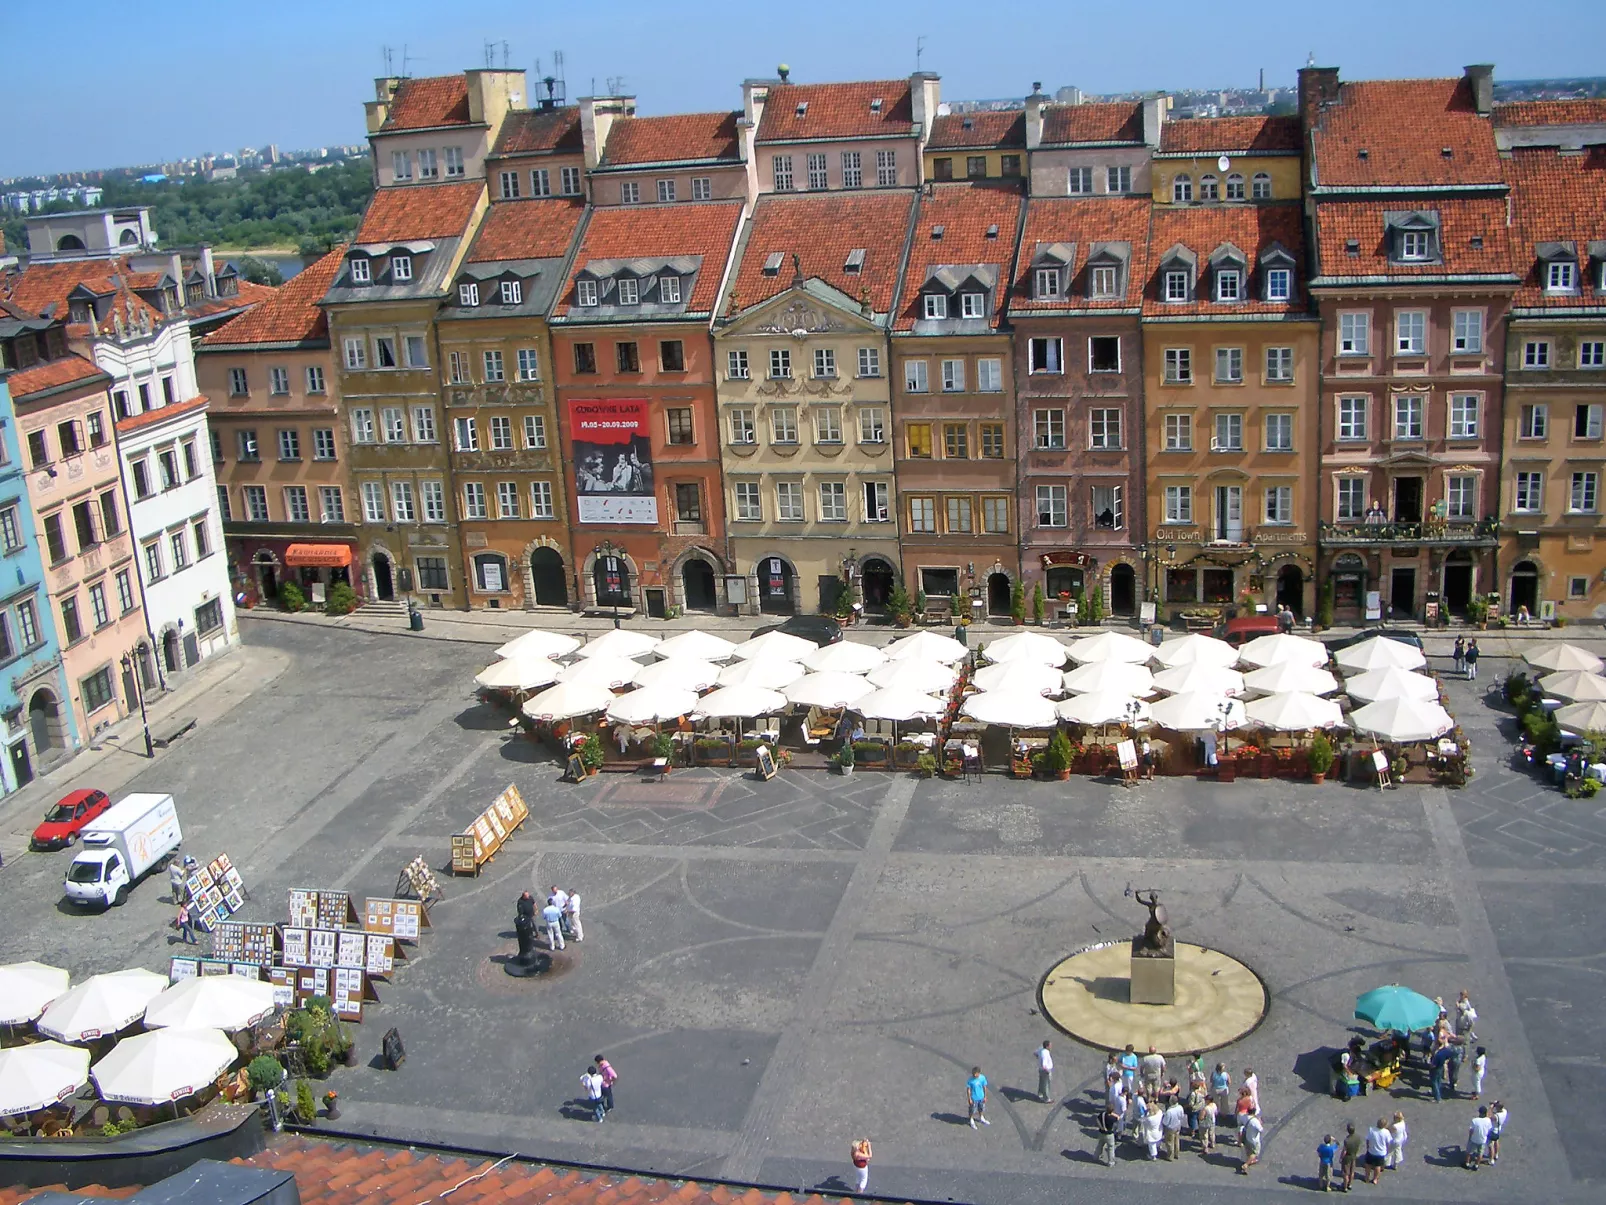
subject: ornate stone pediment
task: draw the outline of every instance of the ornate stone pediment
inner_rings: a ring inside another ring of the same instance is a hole
[[[791,335],[799,338],[819,334],[844,332],[850,329],[847,323],[820,303],[796,297],[784,309],[766,315],[743,333],[778,335]]]

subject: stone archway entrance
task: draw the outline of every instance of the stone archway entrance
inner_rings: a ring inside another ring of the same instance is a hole
[[[376,597],[382,601],[395,601],[395,589],[390,558],[385,553],[375,552],[372,556],[371,561],[374,577]]]
[[[541,606],[568,607],[567,576],[562,556],[555,549],[540,547],[530,553],[530,565],[535,604]]]
[[[170,674],[178,672],[182,666],[180,637],[176,629],[168,629],[162,636],[162,658],[166,671]]]
[[[29,726],[35,751],[42,757],[50,751],[65,748],[66,743],[64,726],[58,701],[50,691],[41,689],[33,694],[28,704]]]
[[[1526,607],[1530,616],[1537,616],[1539,609],[1539,568],[1533,561],[1524,560],[1516,564],[1512,571],[1510,591],[1510,615],[1515,617],[1521,607]]]
[[[279,581],[277,573],[277,565],[271,552],[262,549],[256,553],[253,559],[253,566],[256,572],[259,595],[263,600],[277,600],[279,591]]]
[[[990,616],[1007,616],[1010,611],[1012,584],[1008,574],[1003,572],[996,572],[989,575],[987,582],[987,611]]]
[[[1275,602],[1280,606],[1287,606],[1296,616],[1303,617],[1304,575],[1296,565],[1285,565],[1278,572],[1276,579],[1276,589]]]
[[[1123,562],[1119,562],[1111,567],[1109,575],[1110,586],[1111,614],[1119,616],[1130,616],[1136,613],[1136,573],[1131,565]]]
[[[683,605],[685,609],[711,612],[716,609],[717,601],[714,570],[706,561],[694,556],[683,564],[681,572]]]
[[[795,613],[795,604],[793,596],[793,569],[784,558],[772,556],[763,558],[759,563],[757,571],[760,612],[771,614],[791,615]]]
[[[869,613],[885,613],[889,602],[895,579],[895,571],[890,563],[878,557],[867,557],[861,562],[860,580],[865,610]]]

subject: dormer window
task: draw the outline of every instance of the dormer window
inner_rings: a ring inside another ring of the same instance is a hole
[[[1287,268],[1275,268],[1266,270],[1265,279],[1266,301],[1287,301],[1291,299],[1292,285],[1292,271]]]
[[[501,303],[505,306],[519,305],[522,301],[522,289],[521,284],[518,280],[501,281],[500,290]]]
[[[1400,233],[1400,259],[1408,261],[1421,261],[1429,258],[1430,242],[1428,232],[1422,231],[1407,230]]]
[[[1179,269],[1165,271],[1163,281],[1163,299],[1168,302],[1185,302],[1191,300],[1191,272]]]
[[[672,304],[679,303],[681,299],[681,283],[679,278],[675,276],[664,276],[659,278],[659,299],[661,303]]]
[[[762,268],[762,274],[766,276],[778,276],[782,264],[784,260],[784,252],[773,252],[766,256]]]
[[[805,117],[808,109],[808,101],[802,101],[797,104],[796,109],[796,116],[799,118]]]
[[[985,318],[985,295],[981,293],[963,293],[961,297],[961,310],[963,318],[972,319]]]
[[[392,280],[399,282],[410,281],[413,277],[411,256],[405,255],[396,255],[391,257],[390,263]]]
[[[367,284],[371,282],[371,268],[370,261],[366,258],[354,258],[350,263],[350,274],[353,284]]]
[[[872,99],[870,103],[870,111],[875,114],[881,113],[884,101],[883,98],[878,97]]]
[[[865,258],[865,248],[855,248],[850,251],[844,263],[843,272],[856,274],[861,272]]]
[[[639,303],[639,282],[632,278],[621,278],[618,282],[618,299],[620,304],[627,305],[633,305]]]
[[[1186,174],[1180,174],[1172,178],[1172,199],[1174,203],[1185,203],[1192,201],[1193,189],[1191,177]]]
[[[1237,269],[1221,269],[1216,272],[1216,301],[1221,302],[1236,302],[1242,299],[1242,275]]]
[[[1261,299],[1266,302],[1285,303],[1293,299],[1293,274],[1296,262],[1291,253],[1279,243],[1274,242],[1261,250],[1258,258],[1261,283]]]
[[[1115,298],[1119,295],[1118,270],[1113,266],[1096,266],[1090,272],[1090,297],[1097,300],[1106,300]]]
[[[941,294],[924,294],[924,319],[945,319],[947,315],[947,297]]]
[[[1575,289],[1576,269],[1572,262],[1554,261],[1546,265],[1545,286],[1547,292],[1570,292]]]
[[[576,282],[576,301],[578,306],[596,306],[598,302],[598,290],[596,281],[589,279],[581,279]]]
[[[1060,269],[1048,267],[1035,268],[1033,295],[1035,299],[1055,299],[1062,296]]]
[[[458,296],[460,307],[473,307],[479,305],[479,291],[477,282],[460,283]]]

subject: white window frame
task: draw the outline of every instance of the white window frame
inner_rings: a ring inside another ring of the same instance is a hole
[[[1459,354],[1477,354],[1483,351],[1484,333],[1484,311],[1480,309],[1457,309],[1452,312],[1452,352]]]
[[[1523,348],[1523,369],[1532,371],[1547,370],[1551,367],[1551,342],[1546,339],[1525,341]]]
[[[946,393],[964,392],[966,388],[966,362],[962,359],[943,359],[941,363],[942,391]]]
[[[1426,400],[1424,395],[1412,393],[1394,395],[1393,403],[1392,439],[1396,441],[1416,441],[1424,439]]]
[[[759,481],[744,481],[734,482],[734,516],[737,521],[746,522],[761,522],[763,518],[762,507],[762,491]]]
[[[976,391],[986,393],[1002,392],[1002,359],[994,357],[983,357],[976,360],[977,378]]]
[[[1451,393],[1448,400],[1447,439],[1470,440],[1479,438],[1482,396],[1478,394]]]
[[[528,414],[523,417],[522,425],[524,440],[524,445],[527,450],[544,450],[548,445],[548,440],[544,415]]]
[[[1287,526],[1293,524],[1293,487],[1286,485],[1266,486],[1264,496],[1266,525]]]
[[[1193,415],[1186,413],[1166,413],[1163,420],[1164,452],[1191,452],[1194,446],[1193,439]]]
[[[1369,413],[1371,397],[1363,395],[1341,395],[1335,401],[1336,440],[1342,442],[1356,442],[1369,440]]]
[[[1060,529],[1069,527],[1069,504],[1067,487],[1062,484],[1040,484],[1035,487],[1036,516],[1036,527]]]
[[[1569,497],[1569,513],[1584,514],[1594,514],[1599,512],[1599,472],[1592,470],[1578,470],[1571,474]]]
[[[1518,513],[1540,513],[1543,509],[1544,472],[1535,470],[1515,472],[1514,479],[1513,512]]]
[[[1290,413],[1270,413],[1265,416],[1264,429],[1265,450],[1269,452],[1290,452],[1294,450],[1294,415]]]
[[[1427,312],[1422,310],[1398,310],[1395,314],[1395,355],[1416,356],[1425,354],[1427,346]]]
[[[1370,354],[1370,312],[1340,312],[1338,356],[1364,356]]]
[[[1055,336],[1040,336],[1029,338],[1029,372],[1034,375],[1062,375],[1064,371],[1063,340]]]
[[[858,377],[863,378],[879,378],[881,374],[881,354],[879,348],[871,347],[859,347],[858,352]]]
[[[886,443],[886,411],[878,406],[868,406],[859,408],[858,419],[859,444],[879,445]]]
[[[1193,494],[1192,485],[1165,485],[1163,492],[1164,523],[1177,525],[1193,523]]]
[[[530,519],[535,520],[550,520],[556,517],[552,482],[544,480],[534,480],[529,483],[531,488],[530,501]]]

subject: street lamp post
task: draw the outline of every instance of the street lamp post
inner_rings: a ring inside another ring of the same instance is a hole
[[[125,674],[133,684],[141,715],[146,757],[154,760],[154,751],[142,687],[138,679],[134,659],[126,652],[121,659],[121,666]]]

